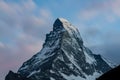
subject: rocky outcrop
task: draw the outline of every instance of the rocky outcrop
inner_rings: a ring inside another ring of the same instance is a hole
[[[5,80],[31,80],[27,78],[22,76],[19,74],[15,73],[11,71],[9,71],[9,72],[5,78]]]

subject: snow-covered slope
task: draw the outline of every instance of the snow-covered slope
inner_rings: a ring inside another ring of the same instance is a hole
[[[106,61],[104,61],[100,55],[93,54],[90,50],[83,45],[83,41],[77,28],[74,27],[70,22],[65,19],[61,18],[57,18],[53,25],[53,31],[46,35],[46,39],[44,44],[42,50],[32,57],[32,58],[25,62],[24,63],[19,69],[17,73],[24,77],[26,77],[32,80],[96,80],[94,79],[112,68],[110,66]]]

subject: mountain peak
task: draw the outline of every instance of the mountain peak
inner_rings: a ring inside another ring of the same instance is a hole
[[[57,18],[54,23],[53,26],[53,31],[46,35],[46,39],[44,45],[43,43],[43,47],[40,52],[39,52],[30,59],[28,61],[24,62],[22,66],[19,69],[17,73],[17,74],[30,79],[33,80],[90,80],[91,77],[91,80],[96,80],[94,79],[98,76],[96,75],[100,75],[111,69],[111,68],[101,57],[101,56],[93,54],[90,50],[83,45],[83,41],[77,28],[74,27],[70,22],[63,18]],[[13,80],[17,80],[19,79],[15,79]],[[10,79],[5,79],[8,80]],[[14,75],[13,76],[14,78]]]
[[[75,37],[75,36],[80,38],[82,41],[82,39],[78,30],[75,26],[74,26],[67,20],[63,18],[57,18],[54,23],[53,26],[53,31],[57,32],[58,34],[60,30],[60,32],[65,32],[65,31],[70,35]]]
[[[53,31],[56,30],[54,31],[58,30],[56,31],[62,30],[63,30],[63,29],[68,31],[72,30],[77,31],[77,29],[67,20],[63,18],[57,18],[54,23],[53,26]]]
[[[55,30],[59,31],[57,30],[61,30],[65,29],[65,25],[64,27],[65,24],[70,24],[69,21],[63,18],[57,18],[54,23],[53,26],[53,30],[57,31]]]

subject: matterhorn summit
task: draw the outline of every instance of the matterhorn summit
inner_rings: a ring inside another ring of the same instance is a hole
[[[70,23],[70,22],[63,18],[57,18],[54,23],[53,26],[53,31],[52,31],[48,34],[46,34],[46,39],[42,49],[41,50],[41,51],[34,55],[32,58],[25,62],[23,64],[19,69],[17,73],[9,72],[10,73],[6,76],[6,80],[94,80],[101,75],[111,69],[111,66],[100,56],[102,55],[93,54],[91,50],[84,46],[83,41],[77,28]]]

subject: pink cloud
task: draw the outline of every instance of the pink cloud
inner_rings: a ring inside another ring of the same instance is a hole
[[[0,42],[0,48],[4,48],[5,47],[4,43]]]
[[[45,37],[41,37],[46,35],[45,34],[49,29],[50,31],[51,27],[49,27],[50,22],[52,18],[53,18],[51,13],[48,9],[40,8],[35,4],[33,0],[29,0],[25,1],[21,0],[21,3],[13,3],[5,2],[4,0],[0,0],[0,35],[2,40],[6,39],[10,41],[8,42],[4,42],[4,44],[1,40],[0,45],[0,65],[1,63],[0,70],[0,79],[3,79],[9,70],[17,71],[17,69],[21,66],[23,62],[27,60],[39,51],[42,47],[43,41]],[[39,14],[38,15],[34,14],[36,10]],[[1,35],[2,33],[2,37]]]
[[[112,12],[116,14],[116,15],[120,17],[120,0],[115,0],[115,1],[111,3],[111,8]]]
[[[95,18],[99,16],[99,15],[103,15],[105,19],[109,22],[114,22],[115,20],[115,16],[120,17],[120,1],[118,0],[106,0],[101,2],[97,3],[99,2],[94,2],[88,5],[87,4],[87,8],[79,12],[78,17],[81,19],[86,20],[90,20]]]
[[[16,46],[17,44],[16,48],[15,45],[12,49],[11,46],[12,45],[6,44],[2,44],[4,43],[0,42],[0,65],[1,63],[0,70],[0,76],[2,80],[8,72],[10,70],[12,70],[16,72],[17,70],[22,64],[24,62],[34,55],[38,52],[39,52],[42,47],[42,44],[43,42],[39,40],[37,40],[27,35],[25,37],[25,34],[23,38],[23,35],[21,38],[20,36],[18,40],[17,38]]]

